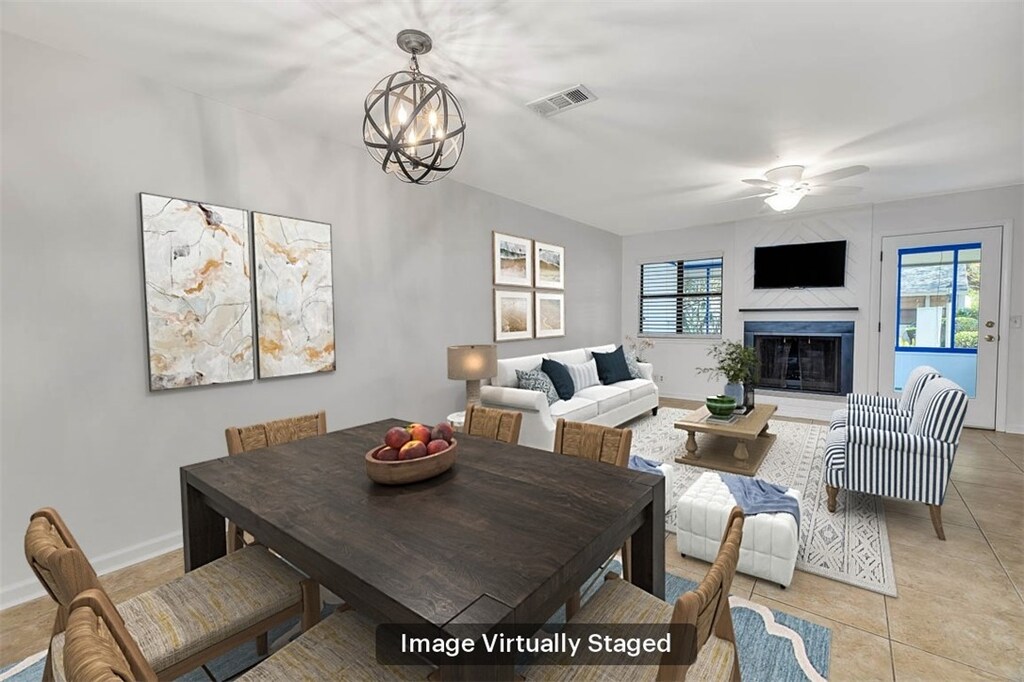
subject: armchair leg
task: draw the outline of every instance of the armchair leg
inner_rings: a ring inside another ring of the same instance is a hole
[[[827,503],[828,512],[834,513],[836,510],[836,501],[839,488],[826,484],[826,490],[828,498]]]
[[[935,505],[929,504],[928,506],[933,527],[939,540],[945,541],[944,531],[943,529],[941,517],[941,505]]]

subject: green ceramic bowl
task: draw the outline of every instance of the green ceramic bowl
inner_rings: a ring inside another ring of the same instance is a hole
[[[713,416],[720,417],[727,417],[731,416],[736,408],[737,403],[735,399],[729,396],[720,395],[718,396],[708,396],[706,399],[706,406],[708,410]]]

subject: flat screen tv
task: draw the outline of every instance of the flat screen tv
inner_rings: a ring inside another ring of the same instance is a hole
[[[754,289],[760,289],[841,287],[845,285],[846,241],[831,241],[829,242],[801,243],[755,248],[754,267]]]

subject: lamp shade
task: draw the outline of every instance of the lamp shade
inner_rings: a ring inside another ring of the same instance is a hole
[[[479,380],[491,378],[497,374],[497,360],[496,345],[476,345],[448,346],[447,351],[448,378],[458,380]]]

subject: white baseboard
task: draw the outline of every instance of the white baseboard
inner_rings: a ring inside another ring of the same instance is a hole
[[[845,406],[845,396],[821,396],[814,399],[799,398],[759,391],[756,395],[755,402],[763,402],[777,405],[776,416],[783,417],[819,420],[829,422],[832,412]],[[663,398],[669,398],[691,400],[703,402],[707,396],[694,394],[674,395],[661,394]]]
[[[100,576],[180,548],[182,544],[182,531],[176,531],[153,539],[96,557],[92,561],[93,567]],[[34,577],[3,587],[0,591],[0,609],[5,609],[47,594]]]
[[[1024,425],[1018,424],[1005,424],[1005,432],[1009,433],[1020,434],[1024,434]]]

